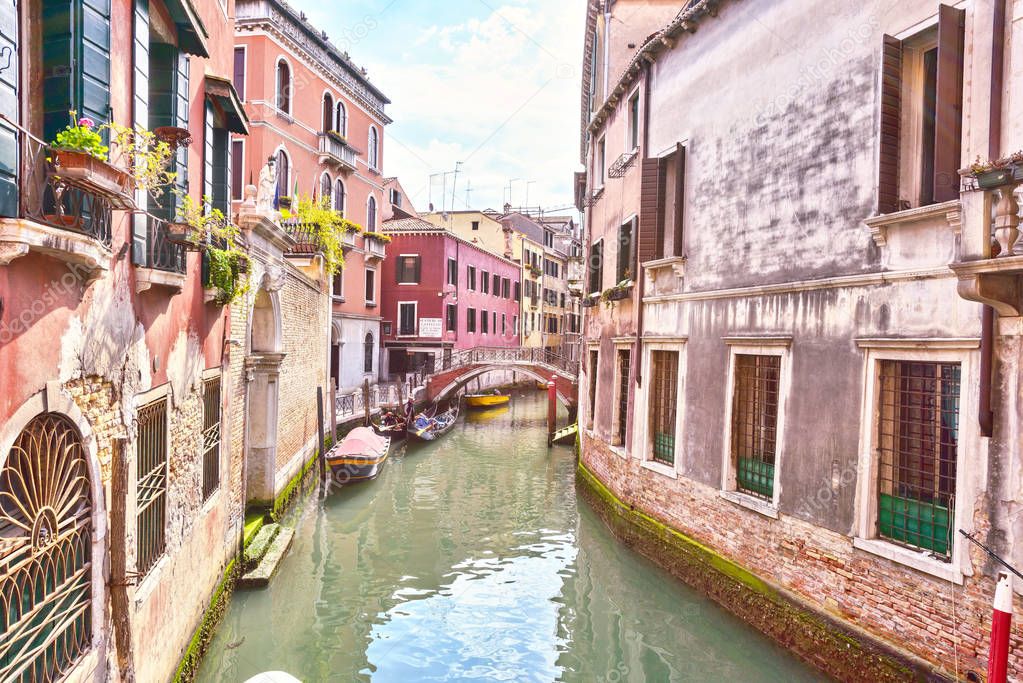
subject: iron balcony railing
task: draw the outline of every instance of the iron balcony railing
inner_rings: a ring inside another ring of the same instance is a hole
[[[187,261],[185,248],[181,245],[170,241],[168,237],[168,223],[153,216],[147,216],[147,238],[144,253],[144,263],[139,264],[143,267],[174,273],[185,274]]]
[[[346,142],[329,133],[319,133],[319,153],[321,161],[331,163],[354,171],[357,167],[357,151]]]
[[[338,418],[343,419],[364,414],[366,409],[366,398],[363,390],[359,389],[345,394],[340,394],[335,397],[335,411]],[[370,386],[369,397],[369,408],[371,412],[387,407],[397,407],[399,400],[399,393],[397,385],[387,384]],[[408,394],[407,390],[404,395]]]
[[[314,254],[320,250],[319,238],[316,225],[310,224],[300,223],[296,221],[284,221],[283,226],[287,234],[295,240],[296,244],[288,250],[290,254]]]
[[[52,148],[22,131],[19,137],[23,140],[27,158],[20,211],[23,217],[48,226],[85,235],[98,241],[108,248],[111,244],[113,206],[109,200],[61,178]]]

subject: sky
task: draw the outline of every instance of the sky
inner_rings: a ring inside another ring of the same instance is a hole
[[[291,0],[292,6],[301,11],[359,66],[368,69],[370,81],[392,100],[386,112],[395,121],[385,129],[383,174],[398,177],[417,210],[426,211],[431,200],[437,209],[499,209],[506,203],[564,209],[573,204],[572,173],[579,169],[579,103],[585,0]],[[457,180],[452,172],[461,161]]]

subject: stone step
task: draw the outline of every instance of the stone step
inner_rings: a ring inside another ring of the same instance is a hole
[[[246,545],[243,555],[243,570],[248,571],[256,567],[266,554],[281,529],[281,525],[274,523],[263,525],[256,534],[252,541]]]
[[[238,588],[262,588],[267,586],[278,569],[289,548],[294,536],[294,529],[275,525],[280,527],[275,537],[270,543],[268,548],[256,567],[243,575],[238,582]]]
[[[574,424],[556,431],[552,438],[552,443],[558,444],[563,443],[571,443],[578,431],[578,424]]]

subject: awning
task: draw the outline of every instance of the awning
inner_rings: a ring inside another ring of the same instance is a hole
[[[205,27],[192,4],[191,0],[165,0],[165,5],[171,17],[177,28],[178,38],[178,47],[186,53],[205,58],[209,57],[207,46],[208,34]]]
[[[230,80],[210,75],[205,75],[205,93],[223,113],[225,118],[225,126],[229,131],[240,134],[247,135],[249,121],[237,92]]]

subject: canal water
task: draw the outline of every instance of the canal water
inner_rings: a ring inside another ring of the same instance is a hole
[[[574,488],[574,456],[570,447],[545,448],[545,394],[516,390],[511,406],[491,412],[463,414],[460,424],[439,442],[396,447],[379,479],[336,491],[325,500],[313,495],[295,517],[296,536],[288,557],[268,590],[237,591],[201,669],[200,681],[239,683],[264,670],[284,670],[304,681],[611,681],[812,681],[821,679],[781,648],[616,541]]]

